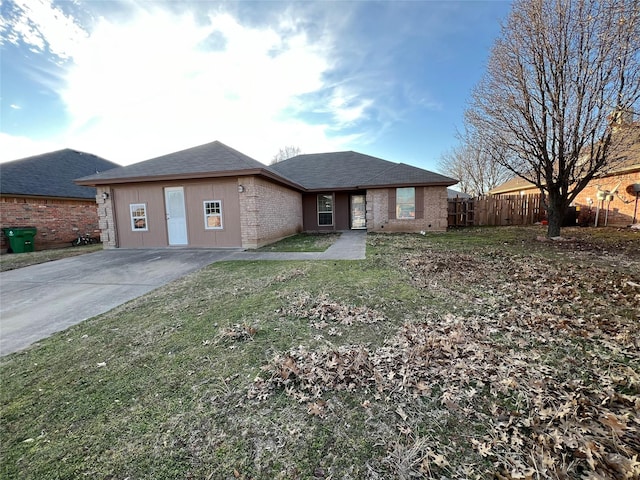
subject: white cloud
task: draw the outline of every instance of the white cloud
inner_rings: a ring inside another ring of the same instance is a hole
[[[266,164],[283,145],[297,145],[305,152],[340,150],[361,139],[361,134],[339,136],[340,128],[353,125],[367,116],[367,110],[373,102],[327,84],[326,75],[332,68],[335,55],[331,34],[317,35],[311,41],[289,9],[270,27],[245,26],[230,14],[219,11],[197,20],[190,11],[179,14],[158,8],[153,4],[138,4],[125,19],[100,18],[87,34],[70,15],[65,15],[45,0],[19,1],[20,14],[11,31],[34,49],[47,49],[61,59],[69,58],[60,86],[50,85],[63,100],[70,123],[68,130],[44,145],[54,144],[91,152],[124,165],[218,139]],[[24,138],[4,136],[4,144],[23,145]],[[304,120],[305,115],[323,113],[311,123]],[[18,157],[6,151],[2,155],[5,159]],[[319,105],[319,98],[331,100]]]
[[[76,53],[74,67],[68,71],[65,88],[61,95],[74,122],[66,141],[118,162],[130,163],[216,139],[267,163],[280,147],[293,144],[308,152],[340,149],[344,142],[355,137],[329,138],[330,127],[325,124],[309,124],[301,121],[299,115],[312,108],[299,97],[321,91],[325,87],[323,75],[330,67],[330,41],[311,43],[304,33],[284,36],[272,28],[245,27],[227,13],[210,14],[208,24],[197,23],[191,14],[178,15],[157,11],[141,11],[127,23],[116,24],[103,19]],[[336,118],[353,122],[360,116],[366,105],[359,105],[337,108]],[[224,40],[213,50],[203,46],[211,35]]]
[[[332,97],[329,103],[329,109],[339,126],[348,126],[366,117],[366,110],[373,105],[373,100],[365,98],[363,99],[357,95],[352,93],[347,93],[343,87],[336,87],[333,92]]]
[[[19,105],[15,104],[10,104],[10,108],[15,110],[19,110],[22,108]]]
[[[46,47],[54,55],[62,59],[67,59],[72,57],[77,46],[86,36],[86,32],[79,26],[73,16],[65,14],[61,9],[54,6],[50,0],[13,0],[16,15],[10,25],[10,29],[7,38],[10,42],[16,44],[21,41],[27,44],[33,52],[44,51]],[[3,29],[8,28],[4,24]]]
[[[22,136],[9,135],[0,131],[0,162],[15,160],[39,154],[66,148],[67,146],[54,141],[36,140]]]

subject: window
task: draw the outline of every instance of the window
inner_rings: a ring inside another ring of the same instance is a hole
[[[416,208],[415,207],[415,187],[411,187],[407,188],[396,188],[396,219],[415,219]]]
[[[142,203],[143,204],[130,204],[131,223],[132,231],[148,231],[147,217],[146,204]]]
[[[212,200],[212,201],[203,201],[204,211],[205,229],[209,230],[212,229],[222,229],[222,212],[221,201]]]
[[[333,196],[330,194],[327,195],[323,194],[317,196],[318,223],[319,226],[329,226],[333,225]]]

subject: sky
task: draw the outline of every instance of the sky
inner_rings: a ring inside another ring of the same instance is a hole
[[[510,9],[509,1],[282,1],[41,0],[0,0],[0,162],[71,147],[125,165],[217,140],[268,165],[282,147],[297,146],[304,154],[351,150],[436,171],[441,155],[456,145],[456,131],[461,130],[466,102],[484,73],[490,50]]]

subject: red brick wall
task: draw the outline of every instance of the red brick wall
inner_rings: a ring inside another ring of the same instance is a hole
[[[1,228],[16,227],[36,227],[37,233],[34,239],[34,246],[36,250],[42,250],[64,246],[71,246],[71,241],[80,234],[88,234],[95,237],[99,237],[97,206],[95,200],[72,200],[4,197],[0,197],[0,224]],[[9,243],[2,232],[0,248],[5,253]]]
[[[599,205],[600,209],[598,222],[599,226],[604,226],[605,217],[609,226],[625,226],[632,223],[635,206],[635,197],[625,190],[631,185],[640,183],[640,170],[623,174],[594,179],[579,193],[572,204],[580,209],[579,217],[584,220],[585,225],[594,225],[596,211]],[[611,202],[604,201],[604,204],[597,200],[598,188],[610,191],[618,186],[617,193]],[[519,193],[539,193],[538,189],[534,187],[530,189],[523,189]],[[640,221],[640,202],[636,214],[636,222]],[[511,195],[519,192],[511,192],[500,195]]]
[[[636,183],[640,183],[640,171],[623,175],[594,180],[576,197],[574,204],[580,207],[581,211],[590,209],[588,199],[591,199],[591,210],[594,216],[599,203],[601,208],[598,222],[600,226],[604,225],[605,216],[607,216],[607,224],[621,226],[628,225],[632,222],[635,205],[635,198],[626,191],[627,187]],[[618,195],[615,195],[613,201],[609,202],[605,201],[604,205],[597,200],[598,184],[602,190],[611,190],[617,186],[620,181],[617,191]],[[637,212],[636,222],[640,217]],[[608,208],[608,217],[605,213]]]

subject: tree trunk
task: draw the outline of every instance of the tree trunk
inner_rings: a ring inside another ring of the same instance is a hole
[[[559,237],[561,232],[566,210],[566,199],[557,191],[552,190],[548,192],[547,203],[548,226],[547,233],[547,238]]]

